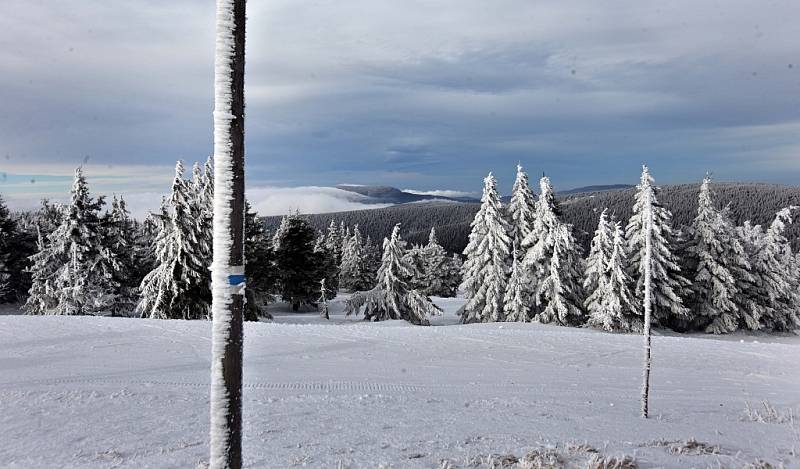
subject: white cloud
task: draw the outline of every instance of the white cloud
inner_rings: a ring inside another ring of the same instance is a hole
[[[369,203],[369,198],[359,194],[331,187],[305,186],[289,188],[266,187],[247,189],[247,196],[255,210],[262,216],[283,215],[297,210],[301,213],[325,213],[363,209],[382,208],[392,204],[379,204]]]
[[[464,198],[474,198],[478,196],[478,194],[471,192],[452,190],[441,189],[424,191],[411,189],[403,189],[404,192],[420,195],[426,195],[443,197]]]

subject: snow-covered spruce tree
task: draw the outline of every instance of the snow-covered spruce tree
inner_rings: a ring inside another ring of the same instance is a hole
[[[341,265],[342,249],[342,241],[336,221],[332,219],[329,224],[327,232],[325,236],[325,246],[328,250],[330,252],[334,254],[337,265]]]
[[[45,314],[74,315],[94,314],[108,311],[114,304],[120,286],[116,280],[121,265],[114,252],[105,245],[104,235],[100,211],[104,203],[103,198],[93,199],[89,193],[89,187],[80,167],[76,170],[69,204],[65,206],[61,223],[48,237],[47,243],[63,262],[52,277],[52,289],[55,299],[55,306]]]
[[[588,295],[585,304],[590,311],[589,305],[594,302],[593,293],[597,291],[600,278],[604,275],[611,253],[613,236],[612,227],[607,217],[607,209],[603,209],[599,218],[597,227],[590,245],[590,251],[586,261],[586,265],[584,273],[583,286]]]
[[[377,276],[378,269],[380,268],[382,255],[382,248],[374,243],[370,235],[368,235],[364,243],[365,261],[364,266],[365,278],[368,279],[368,288],[372,288],[375,284],[375,280]]]
[[[333,299],[337,294],[338,290],[339,268],[336,262],[336,254],[327,247],[324,237],[318,237],[314,249],[315,260],[314,265],[318,268],[315,277],[324,281],[323,285],[327,288],[326,299]]]
[[[298,215],[286,217],[285,227],[281,232],[274,249],[278,276],[278,287],[282,299],[291,305],[292,309],[296,312],[302,305],[310,305],[316,307],[316,301],[318,294],[320,265],[318,265],[319,257],[315,254],[314,249],[316,242],[316,231],[304,218]]]
[[[739,234],[748,255],[755,282],[742,288],[743,295],[753,303],[754,314],[758,319],[760,328],[769,331],[791,331],[800,326],[800,314],[797,309],[800,304],[800,278],[798,278],[797,259],[792,254],[788,241],[785,236],[786,223],[792,223],[792,213],[797,207],[788,207],[777,212],[775,219],[767,230],[758,225],[753,225],[748,222],[738,229]]]
[[[536,200],[530,187],[527,174],[523,171],[523,167],[518,164],[517,167],[516,179],[512,189],[512,196],[507,209],[509,221],[510,229],[509,235],[512,243],[518,246],[522,246],[523,241],[532,229],[535,216],[536,204]]]
[[[422,266],[422,275],[419,282],[420,288],[420,292],[429,296],[454,297],[456,293],[460,279],[459,271],[460,267],[460,259],[457,263],[452,256],[448,256],[446,251],[438,242],[435,229],[432,226],[427,245],[422,248],[421,256]]]
[[[520,254],[515,244],[512,256],[512,264],[510,276],[506,289],[504,297],[504,319],[509,322],[528,322],[530,319],[529,315],[530,307],[525,288],[525,276],[519,260]]]
[[[739,287],[743,282],[750,283],[754,280],[749,272],[750,266],[744,249],[738,238],[733,223],[729,220],[725,211],[717,210],[712,201],[711,178],[707,176],[702,183],[698,199],[698,210],[691,229],[692,236],[687,251],[694,260],[692,293],[693,326],[717,334],[733,332],[748,322],[757,322],[756,318],[749,318],[747,305],[743,304]]]
[[[31,265],[28,269],[31,275],[32,282],[26,302],[22,308],[26,313],[36,315],[49,314],[58,305],[53,284],[55,274],[64,262],[64,256],[49,243],[43,234],[39,231],[37,245],[38,251],[30,257]]]
[[[276,230],[273,235],[272,242],[273,249],[278,249],[280,246],[280,241],[288,227],[289,218],[294,215],[295,216],[299,215],[296,213],[292,215],[286,215],[282,217],[281,222]]]
[[[682,276],[678,260],[672,251],[676,236],[671,226],[671,213],[657,201],[657,189],[647,167],[643,166],[642,174],[635,198],[633,213],[626,228],[626,238],[628,242],[629,262],[629,273],[636,283],[635,292],[637,303],[641,304],[644,298],[645,264],[644,260],[646,239],[645,220],[647,201],[651,201],[653,223],[652,232],[652,295],[653,321],[660,326],[684,330],[689,326],[690,312],[684,305],[682,299],[690,282]]]
[[[522,262],[529,284],[532,310],[531,317],[538,322],[547,323],[554,322],[561,325],[578,325],[584,320],[581,309],[582,299],[580,276],[583,270],[580,249],[572,233],[572,227],[559,221],[559,209],[555,200],[551,183],[548,177],[544,176],[540,181],[541,192],[536,204],[536,213],[533,228],[523,242],[527,248]]]
[[[569,326],[576,326],[582,324],[585,320],[582,308],[582,294],[580,282],[580,273],[582,269],[582,261],[579,248],[572,234],[572,229],[571,225],[559,223],[550,233],[548,238],[544,238],[531,248],[535,258],[537,250],[550,249],[549,263],[546,275],[542,277],[534,294],[535,302],[538,312],[533,318],[537,321],[543,323],[552,323]]]
[[[535,213],[531,230],[523,240],[519,247],[522,253],[521,264],[527,278],[526,290],[531,299],[535,301],[535,293],[549,269],[549,260],[552,250],[547,244],[552,237],[552,232],[559,223],[558,214],[560,210],[553,194],[553,189],[548,177],[544,176],[540,179],[540,193],[535,205]],[[540,309],[532,302],[531,307],[531,317],[536,315]],[[532,248],[542,241],[535,252]]]
[[[156,264],[153,270],[145,276],[140,287],[140,299],[136,311],[143,317],[157,319],[193,319],[208,318],[210,314],[210,292],[207,277],[208,268],[206,252],[197,237],[197,223],[193,193],[183,175],[184,170],[182,162],[177,161],[170,198],[162,201],[161,213],[157,216],[158,234],[155,241]]]
[[[346,301],[345,308],[346,315],[357,314],[363,309],[365,320],[377,321],[393,319],[402,319],[418,325],[428,325],[428,316],[441,313],[439,308],[434,305],[427,296],[415,290],[409,289],[405,279],[410,275],[410,269],[403,261],[403,256],[405,249],[405,243],[399,235],[400,224],[394,226],[391,238],[384,240],[382,262],[378,273],[376,286],[368,291],[355,293]]]
[[[318,300],[319,307],[320,311],[320,316],[328,320],[330,319],[329,313],[328,298],[328,288],[326,285],[326,279],[324,278],[320,280],[320,296]]]
[[[363,241],[359,227],[356,225],[351,234],[344,244],[342,255],[342,261],[339,273],[339,287],[350,291],[365,290],[371,287],[374,281],[369,272],[367,266],[368,261]]]
[[[409,288],[411,289],[415,289],[421,292],[426,289],[427,285],[425,281],[425,258],[424,247],[419,245],[414,245],[406,249],[403,255],[403,263],[408,267],[409,271],[408,277],[405,279]]]
[[[599,273],[593,290],[587,290],[590,294],[585,302],[586,309],[589,315],[588,325],[608,331],[623,332],[641,332],[643,324],[641,316],[635,304],[635,298],[630,289],[632,282],[627,272],[627,264],[626,241],[624,237],[624,230],[619,222],[613,220],[609,223],[611,235],[611,250]]]
[[[508,233],[508,224],[503,216],[503,209],[497,189],[497,181],[490,172],[485,179],[480,208],[472,221],[468,244],[464,251],[466,259],[462,267],[462,285],[467,301],[461,312],[461,319],[463,323],[503,321],[503,298],[505,294],[511,242]]]
[[[133,312],[138,301],[139,294],[138,290],[139,284],[136,280],[134,273],[136,268],[135,241],[135,234],[134,223],[131,219],[124,199],[115,195],[112,200],[111,210],[107,212],[102,221],[103,227],[103,244],[106,249],[110,249],[118,261],[119,267],[116,271],[113,279],[119,286],[117,298],[111,308],[112,315],[128,315]]]

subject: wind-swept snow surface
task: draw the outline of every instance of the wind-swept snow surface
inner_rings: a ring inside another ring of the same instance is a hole
[[[431,327],[413,326],[404,321],[366,322],[341,314],[345,294],[329,302],[332,320],[321,319],[316,311],[300,314],[273,311],[274,323],[246,323],[243,450],[246,467],[374,468],[379,467],[415,468],[470,467],[466,462],[493,454],[522,456],[534,449],[557,445],[567,460],[588,459],[588,454],[568,452],[567,444],[588,444],[607,456],[633,455],[641,467],[739,467],[760,458],[789,467],[800,467],[798,426],[780,417],[800,411],[800,338],[776,336],[656,336],[649,420],[640,418],[638,394],[641,375],[641,336],[527,323],[458,324],[456,313],[464,299],[433,299],[446,313],[433,319]],[[0,468],[200,468],[207,463],[210,322],[84,317],[0,316]],[[692,439],[715,446],[719,454],[695,455],[682,444]],[[770,418],[761,401],[775,408],[778,416]]]

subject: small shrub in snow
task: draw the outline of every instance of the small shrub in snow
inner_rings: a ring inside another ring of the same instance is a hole
[[[638,468],[638,465],[633,457],[629,456],[623,456],[619,458],[603,456],[595,454],[586,463],[586,469],[634,469]]]
[[[780,411],[767,401],[762,401],[761,406],[754,407],[748,402],[745,403],[745,419],[750,421],[764,423],[789,423],[794,421],[793,414],[793,410],[789,409],[785,411]]]

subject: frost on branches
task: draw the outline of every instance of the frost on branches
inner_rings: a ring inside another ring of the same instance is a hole
[[[758,329],[758,315],[742,292],[742,287],[753,282],[753,277],[750,273],[750,265],[744,248],[726,211],[717,209],[712,201],[711,179],[708,175],[702,183],[698,199],[698,210],[692,226],[692,236],[687,252],[692,259],[694,277],[692,303],[694,326],[715,334],[730,333],[741,327]]]
[[[505,293],[511,241],[508,236],[508,225],[503,216],[501,202],[496,186],[496,180],[490,172],[485,179],[481,205],[472,222],[468,244],[464,251],[466,258],[462,268],[463,278],[461,286],[465,292],[467,301],[461,312],[461,319],[463,323],[503,321],[503,298]]]
[[[504,320],[510,322],[527,322],[530,320],[529,311],[529,302],[526,293],[524,272],[520,265],[518,250],[515,245],[512,256],[512,263],[510,277],[506,289],[504,297]]]
[[[585,306],[589,315],[588,325],[608,331],[627,332],[641,332],[643,326],[641,317],[635,304],[635,299],[629,287],[631,280],[627,272],[627,263],[626,242],[624,236],[624,232],[620,223],[612,220],[611,222],[605,221],[604,234],[595,234],[595,240],[598,236],[605,237],[611,234],[610,249],[597,272],[594,282],[587,282],[594,287],[587,290],[589,296],[585,302]],[[586,280],[590,279],[587,273]]]
[[[532,229],[522,244],[528,247],[522,262],[529,280],[529,287],[533,300],[532,319],[545,323],[553,322],[563,325],[578,325],[582,320],[580,274],[582,270],[582,261],[579,247],[574,238],[571,225],[562,223],[559,219],[559,211],[549,178],[545,176],[540,181],[541,192],[536,204],[536,213]]]
[[[356,292],[346,301],[345,310],[346,315],[359,314],[362,308],[365,320],[377,321],[395,319],[402,319],[418,325],[428,325],[428,316],[441,313],[439,308],[434,305],[427,296],[415,290],[409,289],[405,279],[410,275],[410,269],[403,261],[405,243],[399,236],[399,224],[394,227],[390,238],[384,240],[384,247],[381,265],[378,271],[377,284],[373,289],[363,292]]]
[[[461,260],[456,256],[448,256],[447,252],[439,243],[436,237],[435,227],[430,229],[428,244],[421,249],[421,278],[419,282],[419,291],[427,296],[455,297],[460,281]]]
[[[369,289],[373,284],[373,279],[368,266],[369,258],[359,227],[356,225],[351,234],[346,234],[342,247],[342,255],[341,265],[339,273],[339,288],[355,291]]]
[[[798,259],[792,252],[785,234],[786,225],[792,222],[792,214],[798,207],[790,206],[779,211],[769,228],[765,230],[759,225],[753,225],[748,221],[738,230],[751,264],[751,272],[756,281],[743,289],[744,296],[750,300],[754,309],[754,313],[758,318],[760,328],[769,331],[791,331],[800,326],[800,313],[797,308],[800,303],[800,275],[798,271]]]
[[[690,283],[682,276],[677,257],[673,253],[676,235],[671,226],[671,212],[658,203],[656,187],[647,167],[643,165],[643,170],[635,198],[633,213],[626,228],[626,237],[628,242],[629,262],[629,273],[636,283],[635,292],[637,303],[642,303],[644,299],[646,235],[645,224],[646,210],[649,206],[652,211],[652,296],[653,318],[660,326],[667,327],[685,328],[690,318],[689,311],[683,304],[682,296]],[[648,200],[652,202],[651,206],[647,205]]]
[[[60,223],[46,240],[40,239],[40,252],[32,257],[33,266],[31,270],[34,283],[30,291],[31,297],[26,304],[26,310],[33,314],[49,314],[74,315],[93,314],[108,311],[115,302],[118,285],[116,281],[121,266],[113,250],[107,245],[99,212],[104,203],[102,197],[95,200],[90,197],[88,185],[79,167],[75,173],[70,203],[64,207]]]
[[[170,198],[162,201],[161,212],[156,218],[158,233],[156,237],[156,266],[143,280],[140,288],[141,294],[137,310],[141,316],[156,319],[193,319],[208,318],[210,314],[210,294],[208,280],[209,252],[204,240],[199,239],[197,197],[193,187],[183,177],[184,168],[182,162],[177,161]]]
[[[512,196],[507,209],[510,228],[509,236],[513,245],[522,246],[523,241],[532,229],[535,216],[535,208],[536,200],[532,191],[529,185],[528,177],[521,165],[517,165],[517,170],[516,179],[512,189]]]

